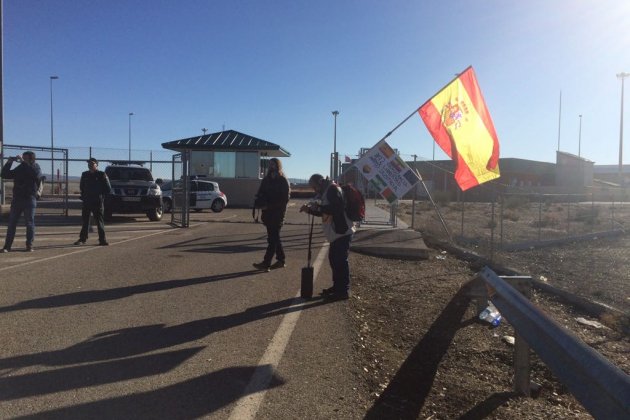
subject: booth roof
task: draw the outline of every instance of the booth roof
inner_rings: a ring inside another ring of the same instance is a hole
[[[211,151],[258,151],[269,157],[290,157],[290,153],[278,145],[255,137],[232,130],[213,133],[162,143],[163,148],[176,151],[190,150]]]

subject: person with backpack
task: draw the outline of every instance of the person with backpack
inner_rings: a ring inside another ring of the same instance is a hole
[[[281,161],[276,158],[271,158],[268,163],[268,170],[266,175],[261,182],[259,189],[256,195],[259,207],[262,209],[261,216],[261,221],[265,225],[267,232],[267,248],[262,262],[252,264],[255,268],[267,272],[273,269],[286,267],[286,259],[280,235],[280,231],[283,224],[290,195],[290,186],[288,180],[285,176],[282,167]],[[276,262],[272,264],[274,254],[276,258]]]
[[[328,300],[345,300],[349,298],[350,280],[350,272],[348,258],[351,241],[355,230],[354,222],[347,216],[342,188],[320,174],[313,174],[309,180],[309,184],[316,193],[317,202],[312,202],[301,207],[300,211],[322,218],[322,229],[330,244],[328,258],[332,273],[333,286],[322,290],[321,294]]]
[[[6,164],[2,168],[0,175],[3,179],[13,179],[13,194],[4,246],[0,252],[5,253],[10,252],[14,239],[18,220],[22,213],[24,214],[26,229],[26,252],[32,252],[35,233],[35,224],[34,220],[36,205],[36,200],[41,192],[42,176],[41,169],[39,165],[36,161],[35,153],[31,151],[26,151],[21,156],[9,157]],[[11,169],[14,161],[20,163],[15,169]]]
[[[109,245],[106,239],[104,227],[104,202],[105,196],[111,192],[111,185],[108,177],[106,173],[98,170],[98,159],[91,158],[87,160],[88,166],[88,171],[84,171],[81,176],[80,183],[80,189],[82,204],[82,226],[79,238],[74,244],[78,246],[86,243],[88,236],[88,232],[90,215],[92,214],[97,225],[97,228],[100,246],[105,246]]]

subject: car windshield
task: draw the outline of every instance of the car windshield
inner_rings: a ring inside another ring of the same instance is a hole
[[[107,167],[106,172],[110,180],[117,180],[124,181],[131,180],[154,181],[150,171],[145,168],[114,167]]]

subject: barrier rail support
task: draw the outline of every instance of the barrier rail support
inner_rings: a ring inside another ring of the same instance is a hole
[[[486,266],[477,275],[476,280],[483,280],[486,292],[490,300],[510,323],[518,335],[531,347],[554,374],[595,418],[610,419],[630,419],[630,377],[604,357],[567,330],[548,317],[525,296],[507,282],[521,281],[501,278]],[[471,293],[478,295],[482,294],[477,284]]]

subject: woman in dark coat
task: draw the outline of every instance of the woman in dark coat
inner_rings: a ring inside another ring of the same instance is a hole
[[[252,264],[255,268],[266,271],[272,269],[285,267],[285,255],[280,236],[280,231],[283,224],[287,206],[290,196],[290,190],[289,183],[283,172],[281,162],[276,158],[271,158],[268,163],[268,170],[266,175],[261,182],[258,192],[257,197],[261,197],[267,203],[262,210],[261,219],[267,230],[267,239],[268,245],[262,262]],[[272,260],[275,254],[276,262],[272,264]]]

